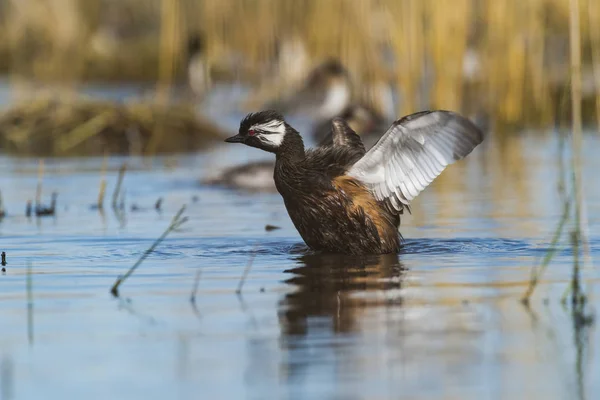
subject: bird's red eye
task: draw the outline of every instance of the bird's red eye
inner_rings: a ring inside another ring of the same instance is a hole
[[[253,130],[249,130],[248,132],[249,136],[253,136],[255,135],[255,131]]]

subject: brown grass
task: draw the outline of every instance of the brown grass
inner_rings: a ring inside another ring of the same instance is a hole
[[[24,0],[4,3],[5,12],[0,27],[8,39],[0,44],[0,54],[10,54],[4,68],[17,77],[76,82],[92,79],[159,81],[159,96],[163,96],[165,87],[185,77],[185,45],[189,32],[201,32],[206,39],[205,60],[213,78],[245,80],[257,84],[272,79],[276,43],[293,38],[301,38],[312,65],[329,56],[337,57],[350,68],[359,89],[357,96],[377,106],[380,86],[390,84],[397,89],[402,99],[397,114],[403,114],[425,108],[445,108],[473,113],[486,112],[503,124],[550,124],[561,98],[569,95],[569,69],[568,46],[569,0],[459,0],[451,2],[432,0],[252,0],[103,0],[79,1]],[[598,49],[597,17],[593,15],[594,2],[590,0],[580,8],[590,18],[582,18],[581,31],[584,66],[591,66],[591,49]],[[479,57],[478,74],[464,74],[464,60],[474,54]],[[593,98],[583,100],[584,121],[596,112]],[[384,60],[383,50],[393,55],[393,63]]]
[[[132,154],[152,154],[156,152],[191,151],[207,145],[215,140],[225,136],[223,132],[213,124],[198,117],[191,107],[184,105],[161,105],[147,102],[122,104],[78,98],[62,100],[55,98],[41,98],[20,102],[0,115],[0,147],[10,154],[25,154],[43,156],[88,155],[101,155],[105,153]],[[158,126],[168,134],[168,138],[154,138]],[[151,140],[159,140],[158,144],[150,148]]]

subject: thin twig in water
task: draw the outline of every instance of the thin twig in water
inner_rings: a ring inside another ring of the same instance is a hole
[[[6,215],[6,211],[4,209],[3,200],[1,190],[0,192],[0,219],[1,219]]]
[[[133,303],[128,299],[118,298],[118,308],[127,311],[129,314],[134,316],[147,323],[156,324],[157,320],[151,315],[143,313],[139,311],[135,308]]]
[[[201,271],[199,267],[198,269],[195,277],[194,284],[190,298],[190,302],[192,307],[192,310],[198,319],[202,318],[201,317],[196,301],[196,296],[199,284],[201,273]]]
[[[104,201],[106,186],[106,181],[107,159],[107,152],[105,151],[102,165],[101,170],[101,178],[99,191],[97,203],[97,208],[102,211]]]
[[[581,69],[581,60],[580,13],[579,0],[570,0],[570,35],[571,87],[572,125],[572,169],[573,189],[575,193],[575,230],[572,236],[574,259],[572,281],[572,304],[575,305],[584,300],[583,294],[581,294],[580,279],[579,251],[580,243],[583,238],[582,226],[585,224],[582,221],[583,192],[581,162],[582,134],[582,116]]]
[[[236,291],[237,294],[240,294],[244,284],[247,276],[252,266],[255,255],[255,251],[253,250],[251,254],[242,276],[240,280],[237,288]]]
[[[579,274],[574,272],[570,281],[561,298],[561,304],[566,305],[569,294],[573,294],[571,299],[574,310],[579,309],[583,312],[582,307],[587,301],[587,296],[583,293],[579,279]],[[579,244],[582,240],[578,236],[576,231],[571,231],[571,244],[573,248],[574,268],[579,269]]]
[[[570,201],[566,200],[564,204],[563,213],[557,228],[552,239],[550,246],[543,259],[541,264],[538,268],[534,267],[531,272],[531,276],[528,287],[521,300],[524,304],[528,304],[529,300],[535,289],[542,275],[545,271],[557,250],[557,245],[567,220],[568,220],[570,208]]]
[[[124,188],[121,193],[121,195],[119,203],[119,209],[121,210],[125,210],[125,203],[126,195],[126,191]]]
[[[126,170],[126,163],[123,163],[120,168],[119,171],[118,180],[115,189],[113,193],[112,201],[112,205],[113,209],[117,209],[117,204],[121,187]]]
[[[115,297],[119,297],[118,289],[121,283],[125,281],[154,250],[166,237],[169,233],[177,229],[189,219],[186,217],[182,217],[182,215],[185,210],[185,204],[172,219],[171,223],[159,238],[147,249],[133,266],[127,271],[125,275],[118,277],[110,291]]]
[[[38,181],[36,191],[36,201],[35,205],[37,210],[41,205],[42,183],[43,182],[44,170],[44,160],[40,158],[38,165]]]
[[[579,0],[570,0],[570,19],[569,23],[570,53],[571,113],[572,117],[571,128],[571,145],[572,151],[570,172],[572,196],[574,200],[574,229],[570,235],[570,245],[573,251],[573,262],[572,277],[570,283],[562,297],[562,302],[566,304],[566,299],[570,292],[573,309],[584,308],[586,297],[581,289],[580,266],[580,253],[582,246],[585,259],[591,263],[591,258],[587,235],[587,225],[585,219],[585,208],[583,196],[581,158],[582,138],[581,77],[581,51],[580,24],[579,17],[580,13]],[[533,269],[530,284],[522,300],[526,305],[540,277],[556,250],[556,245],[566,222],[570,216],[569,207],[570,201],[565,192],[566,185],[562,172],[564,166],[562,162],[562,150],[563,140],[559,141],[561,148],[561,173],[559,181],[559,189],[565,208],[550,248],[547,252],[540,269]]]
[[[112,208],[115,215],[121,226],[121,227],[125,226],[126,221],[124,209],[124,205],[120,207],[117,203],[120,195],[124,196],[121,191],[122,184],[126,170],[126,163],[123,163],[120,168],[117,183],[115,189],[113,193],[112,204]],[[124,197],[121,197],[122,202]]]
[[[28,340],[30,345],[33,344],[34,336],[34,331],[33,308],[33,299],[32,276],[32,265],[30,261],[28,263],[26,280],[27,302],[27,322]]]
[[[191,303],[195,303],[196,301],[196,296],[199,284],[201,272],[202,271],[198,268],[194,281],[194,284],[190,298]]]
[[[249,315],[252,326],[255,330],[258,330],[258,323],[254,314],[250,308],[246,303],[243,297],[242,293],[238,293],[236,295],[240,304],[240,309],[241,307],[242,312]]]

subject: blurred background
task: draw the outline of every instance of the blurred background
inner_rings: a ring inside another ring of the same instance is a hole
[[[92,398],[195,399],[200,392],[208,398],[481,399],[494,398],[592,399],[600,390],[600,335],[593,311],[599,308],[600,271],[592,265],[600,256],[600,153],[600,0],[0,0],[0,250],[4,254],[0,276],[0,399]],[[488,136],[469,156],[446,169],[412,204],[412,214],[403,216],[401,231],[407,242],[399,255],[364,257],[313,254],[305,247],[273,185],[274,155],[244,146],[223,143],[247,113],[269,108],[280,110],[311,147],[327,137],[332,117],[343,117],[370,147],[396,118],[425,109],[452,109],[472,119]],[[123,286],[120,298],[109,297],[110,286],[154,243],[183,204],[189,221],[160,244]],[[536,283],[537,287],[526,307],[519,301]]]
[[[216,101],[220,109],[254,112],[306,84],[307,77],[321,64],[335,59],[348,71],[352,103],[364,105],[389,120],[423,109],[452,109],[477,119],[486,127],[504,132],[527,128],[545,129],[570,118],[569,0],[541,0],[517,1],[459,0],[452,2],[401,0],[328,1],[222,0],[0,0],[0,71],[5,77],[6,92],[2,94],[2,107],[18,106],[17,114],[31,120],[51,114],[54,135],[64,135],[98,115],[110,115],[87,131],[63,140],[61,146],[50,146],[63,154],[98,134],[98,125],[120,131],[129,118],[142,125],[142,139],[152,136],[144,130],[167,130],[173,132],[194,127],[207,134],[214,129],[194,125],[187,108],[207,103],[226,86],[238,88],[226,100],[221,96]],[[596,125],[600,101],[598,86],[600,79],[600,5],[594,0],[580,1],[583,119],[587,125]],[[127,109],[118,119],[108,105],[98,103],[92,108],[70,103],[63,119],[47,101],[73,102],[73,95],[82,93],[82,86],[91,84],[102,87],[120,86],[120,100],[141,97],[163,105],[165,114],[173,127],[159,121],[148,122],[147,107]],[[0,122],[4,147],[37,150],[24,145],[28,140],[44,141],[43,149],[51,148],[35,131],[40,123],[25,123],[13,114]],[[158,140],[142,140],[141,151],[150,152],[186,147]],[[206,122],[219,123],[219,118],[204,115]],[[175,101],[177,109],[165,107]],[[101,153],[102,146],[92,146]]]

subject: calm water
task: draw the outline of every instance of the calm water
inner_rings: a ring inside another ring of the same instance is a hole
[[[558,146],[552,135],[527,134],[502,144],[491,142],[448,170],[414,202],[413,215],[404,218],[402,230],[408,244],[399,256],[351,258],[310,254],[295,231],[278,194],[250,194],[199,185],[199,179],[219,167],[266,156],[243,146],[223,145],[210,154],[168,157],[151,160],[127,159],[125,218],[118,218],[109,207],[103,214],[89,208],[96,201],[102,159],[46,160],[43,201],[48,202],[51,191],[59,192],[57,217],[27,219],[24,214],[26,201],[35,197],[38,161],[0,156],[0,187],[9,216],[0,222],[0,250],[7,252],[7,273],[0,277],[0,399],[122,398],[173,399],[211,398],[462,399],[595,399],[600,389],[600,336],[595,326],[580,326],[558,302],[570,277],[572,255],[564,247],[548,270],[528,310],[519,303],[532,267],[546,251],[562,209],[556,190]],[[593,260],[600,260],[600,186],[594,176],[600,167],[598,135],[590,134],[585,139],[586,212]],[[116,277],[125,272],[164,229],[183,203],[190,221],[163,243],[121,288],[121,299],[114,299],[108,292]],[[596,268],[583,270],[593,309],[600,307],[600,274]],[[241,297],[234,292],[251,254],[256,254]],[[124,159],[110,159],[108,203],[116,180],[116,170]],[[33,304],[28,313],[26,279],[28,262],[32,264]],[[195,308],[189,300],[197,271],[201,271]],[[152,206],[162,196],[163,210],[157,213]],[[234,129],[238,115],[223,122]],[[280,226],[279,230],[265,232],[265,224]],[[134,203],[140,211],[129,211]]]

